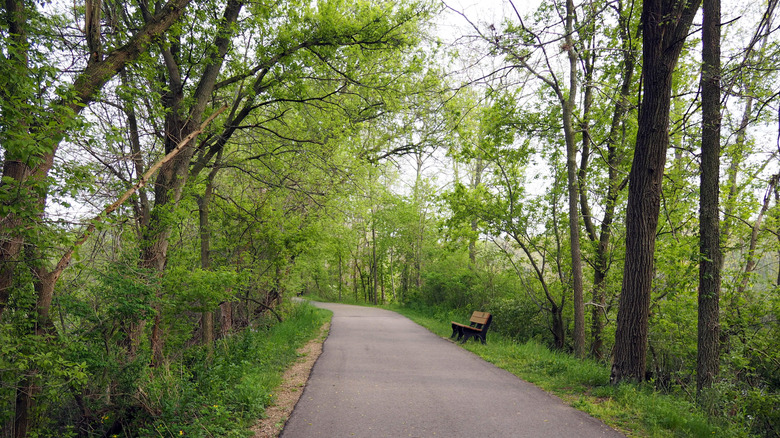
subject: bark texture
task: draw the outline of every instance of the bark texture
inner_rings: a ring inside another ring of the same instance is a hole
[[[720,130],[721,124],[720,105],[720,0],[703,0],[703,39],[701,89],[702,87],[702,143],[700,191],[700,248],[698,314],[697,391],[711,386],[719,371],[719,302],[721,282],[720,272],[721,258],[719,223],[719,184]]]
[[[629,182],[626,248],[623,282],[620,295],[611,378],[611,382],[616,383],[626,380],[640,381],[645,379],[649,310],[654,269],[654,252],[663,176],[669,142],[668,126],[673,73],[684,43],[701,0],[646,0],[643,5],[642,13],[644,73],[643,95],[638,122],[637,140]]]

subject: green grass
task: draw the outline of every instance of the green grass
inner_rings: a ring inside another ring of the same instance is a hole
[[[305,304],[288,305],[283,311],[284,323],[271,322],[262,328],[245,330],[228,338],[217,341],[212,356],[208,359],[206,350],[195,350],[180,362],[149,374],[144,386],[145,402],[150,412],[130,429],[142,437],[172,437],[176,436],[203,437],[245,437],[251,435],[249,428],[262,416],[266,408],[273,400],[273,390],[280,385],[283,373],[297,358],[296,350],[318,335],[320,327],[330,318],[331,312]]]
[[[476,342],[469,342],[463,347],[488,361],[547,391],[556,395],[571,406],[586,412],[631,437],[751,437],[748,432],[721,419],[710,418],[690,401],[684,398],[657,392],[648,385],[622,384],[616,387],[609,384],[609,370],[606,365],[590,360],[579,360],[568,354],[552,351],[536,342],[518,343],[494,333],[489,333],[487,346]],[[447,337],[451,334],[450,319],[460,320],[469,318],[447,311],[428,309],[414,309],[397,306],[386,306],[391,310],[397,311],[440,336]]]

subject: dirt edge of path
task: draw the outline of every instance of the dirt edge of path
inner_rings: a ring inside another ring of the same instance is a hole
[[[297,350],[298,358],[294,364],[286,370],[282,378],[282,384],[274,391],[274,404],[268,407],[265,412],[265,417],[258,422],[252,429],[255,438],[277,438],[283,429],[302,393],[311,372],[312,367],[322,352],[323,343],[327,337],[331,323],[327,322],[320,329],[319,335]]]

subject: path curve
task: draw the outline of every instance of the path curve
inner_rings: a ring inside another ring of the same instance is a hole
[[[314,304],[334,312],[329,336],[301,397],[281,434],[282,438],[337,437],[465,437],[624,437],[600,421],[566,405],[562,401],[431,332],[399,314],[381,309],[335,304]]]

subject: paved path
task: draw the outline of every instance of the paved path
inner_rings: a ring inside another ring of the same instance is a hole
[[[592,417],[565,405],[558,399],[498,368],[456,345],[435,335],[404,317],[390,311],[338,304],[316,304],[334,312],[329,336],[302,395],[282,433],[283,438],[334,437],[439,437],[446,438],[469,437],[619,437],[623,436]]]

